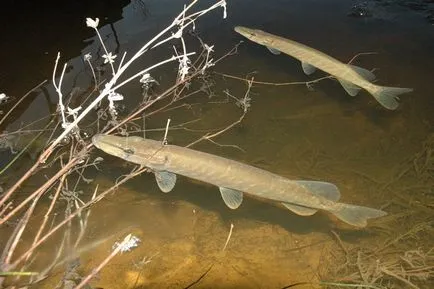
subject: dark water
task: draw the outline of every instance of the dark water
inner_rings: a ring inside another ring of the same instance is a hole
[[[281,288],[300,282],[312,282],[302,288],[316,288],[324,281],[383,286],[377,288],[405,288],[410,285],[396,276],[423,288],[432,287],[433,267],[433,216],[434,160],[431,154],[433,148],[434,99],[431,86],[434,66],[434,27],[429,21],[431,3],[418,0],[420,10],[409,2],[368,1],[369,17],[349,17],[352,7],[359,2],[338,0],[260,1],[229,1],[227,20],[222,19],[222,9],[218,9],[198,21],[196,31],[206,44],[215,45],[216,56],[223,55],[243,39],[237,54],[222,61],[213,68],[215,102],[203,95],[187,100],[192,106],[158,114],[146,121],[148,128],[163,128],[169,116],[175,124],[197,119],[189,128],[205,130],[223,127],[238,119],[242,112],[234,104],[223,103],[225,90],[240,98],[246,92],[245,81],[222,77],[221,73],[243,78],[250,74],[259,82],[303,82],[324,76],[320,71],[309,77],[304,75],[299,62],[289,57],[272,55],[265,48],[244,39],[232,30],[237,25],[258,28],[311,46],[345,62],[358,53],[373,52],[377,54],[360,56],[355,63],[368,69],[376,69],[378,84],[414,88],[414,92],[402,96],[398,111],[386,111],[366,91],[350,98],[336,80],[316,82],[310,90],[304,85],[283,86],[254,84],[251,90],[251,108],[242,123],[215,139],[221,146],[204,142],[193,148],[239,160],[290,178],[322,180],[334,183],[340,188],[344,202],[384,209],[389,216],[373,221],[366,229],[357,230],[341,223],[327,213],[318,213],[311,217],[300,217],[274,204],[246,197],[239,210],[231,211],[224,205],[217,188],[180,177],[174,191],[169,194],[160,193],[151,175],[142,175],[121,186],[118,191],[92,208],[80,262],[80,274],[86,275],[108,255],[114,242],[130,232],[141,239],[140,247],[115,257],[92,284],[104,288],[185,288],[203,276],[193,287],[208,288]],[[133,1],[121,9],[114,4],[87,10],[78,6],[73,17],[64,18],[69,13],[51,8],[39,11],[39,18],[29,12],[27,21],[19,24],[21,35],[33,30],[34,23],[39,23],[38,45],[30,45],[36,40],[11,33],[4,36],[8,55],[1,79],[2,91],[18,98],[42,80],[49,79],[57,51],[61,52],[69,67],[63,86],[65,93],[76,92],[78,96],[91,85],[91,73],[82,60],[84,54],[101,55],[100,44],[83,22],[86,16],[99,17],[104,21],[99,30],[108,48],[120,55],[124,50],[131,54],[169,23],[182,8],[184,1]],[[34,93],[3,128],[12,131],[53,111],[58,100],[52,86],[46,83],[41,93]],[[102,187],[110,187],[120,175],[129,171],[132,167],[120,160],[104,156],[105,161],[100,172],[88,171]],[[174,144],[185,145],[204,133],[190,130],[169,131],[169,141]],[[129,85],[123,88],[125,112],[133,109],[141,95],[138,86]],[[171,45],[152,52],[132,69],[172,56]],[[157,70],[153,75],[163,87],[172,81],[176,65]],[[59,273],[40,286],[50,288],[62,277]],[[5,188],[17,177],[10,173],[1,176]],[[226,251],[222,251],[232,223],[234,227]],[[147,133],[150,137],[162,139],[162,130]],[[198,49],[197,42],[192,41],[188,48]],[[202,1],[197,6],[206,7],[211,1]],[[11,155],[3,150],[4,161]],[[402,273],[398,268],[407,268],[409,273]],[[151,258],[147,265],[139,262]],[[29,45],[18,45],[17,39]]]

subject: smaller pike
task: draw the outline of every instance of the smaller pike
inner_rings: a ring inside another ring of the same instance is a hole
[[[320,209],[328,211],[343,221],[351,225],[361,227],[367,226],[367,219],[380,217],[387,214],[383,211],[366,207],[352,205],[337,202],[340,197],[340,192],[334,184],[316,181],[293,181],[261,169],[235,161],[206,153],[174,145],[164,145],[159,141],[145,139],[138,137],[121,137],[109,135],[95,135],[92,139],[93,144],[98,148],[109,154],[149,168],[154,172],[158,186],[165,193],[169,192],[174,188],[176,181],[176,174],[181,175],[217,186],[226,205],[233,210],[241,205],[244,192],[263,198],[279,202],[287,208],[299,215],[306,216],[312,215]]]
[[[337,79],[349,95],[355,96],[362,88],[369,92],[382,106],[390,110],[395,110],[398,106],[398,95],[414,91],[410,88],[388,87],[376,85],[371,82],[375,79],[375,75],[370,71],[354,65],[343,63],[336,59],[320,51],[297,42],[265,32],[265,31],[238,26],[233,30],[250,40],[266,47],[274,54],[279,54],[282,52],[301,61],[303,71],[308,75],[312,74],[317,68],[331,75]]]

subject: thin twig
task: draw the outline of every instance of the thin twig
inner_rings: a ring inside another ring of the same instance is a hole
[[[80,289],[84,287],[91,279],[95,277],[95,276],[113,257],[117,254],[118,254],[121,249],[129,242],[132,237],[131,233],[124,238],[124,239],[112,252],[112,253],[103,260],[95,269],[78,284],[75,288],[76,289]]]
[[[4,121],[13,111],[24,99],[34,91],[40,87],[47,82],[47,80],[43,80],[43,81],[29,91],[16,102],[14,106],[10,109],[8,111],[2,118],[0,121],[0,126]]]
[[[249,80],[246,78],[244,78],[227,74],[216,72],[213,73],[220,75],[224,77],[235,79],[243,81],[251,81],[252,84],[270,85],[275,86],[299,85],[307,85],[315,83],[326,79],[331,79],[335,77],[331,76],[327,76],[319,78],[314,80],[308,81],[285,82],[271,82],[257,81]]]
[[[44,230],[49,218],[49,216],[54,208],[54,206],[59,196],[65,180],[67,174],[63,174],[61,178],[56,191],[52,199],[49,207],[45,215],[42,223],[34,239],[33,244],[35,244],[39,239],[41,235],[43,230]],[[32,253],[32,251],[30,251],[28,255],[26,260],[29,258]]]
[[[229,233],[226,241],[222,250],[222,251],[226,251],[225,250],[230,240],[233,230],[234,226],[232,222],[231,225]]]

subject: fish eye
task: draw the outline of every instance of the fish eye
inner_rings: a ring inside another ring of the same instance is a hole
[[[130,148],[126,148],[125,150],[124,148],[124,152],[127,154],[134,154],[134,150]]]

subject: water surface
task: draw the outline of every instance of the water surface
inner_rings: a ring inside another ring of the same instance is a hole
[[[315,288],[322,281],[371,283],[375,276],[368,268],[376,260],[389,270],[396,269],[391,264],[410,251],[419,250],[426,252],[432,248],[433,186],[432,173],[434,162],[430,154],[434,146],[432,125],[434,103],[431,86],[434,66],[433,27],[420,10],[411,10],[408,6],[375,1],[370,2],[372,17],[358,18],[347,16],[356,1],[331,0],[269,1],[229,1],[227,19],[223,21],[221,8],[197,22],[197,32],[206,43],[215,45],[216,54],[221,56],[243,39],[237,53],[215,66],[213,75],[215,103],[204,95],[188,100],[192,106],[158,114],[147,122],[148,128],[162,128],[169,116],[177,124],[200,118],[199,122],[189,125],[190,129],[208,129],[225,126],[238,118],[243,112],[233,104],[223,103],[225,90],[239,97],[245,94],[246,83],[220,74],[242,77],[253,76],[255,81],[279,83],[286,82],[303,82],[324,76],[321,72],[305,77],[298,61],[283,55],[272,55],[265,48],[244,39],[232,30],[237,25],[258,28],[314,47],[343,61],[348,61],[357,53],[376,52],[358,57],[355,63],[367,69],[375,69],[379,84],[414,88],[415,92],[401,96],[401,104],[397,111],[386,111],[366,91],[350,98],[336,80],[323,80],[310,87],[302,84],[285,86],[254,84],[251,90],[251,108],[242,123],[216,139],[221,146],[204,142],[194,148],[254,165],[289,178],[330,181],[340,188],[343,202],[384,209],[389,216],[373,221],[366,229],[358,230],[341,223],[329,214],[321,212],[311,217],[300,217],[275,204],[246,197],[239,210],[232,211],[225,206],[217,188],[180,177],[174,190],[168,194],[160,193],[151,175],[142,175],[122,186],[115,193],[92,208],[83,247],[98,240],[103,241],[80,255],[80,274],[90,273],[110,252],[113,244],[130,232],[142,240],[138,247],[113,259],[91,284],[104,288],[219,288],[281,288],[300,282],[312,282],[302,287]],[[107,46],[117,53],[134,51],[172,20],[182,7],[182,1],[133,1],[122,9],[121,20],[105,21],[100,31]],[[85,89],[91,84],[91,77],[82,60],[83,55],[90,52],[94,55],[102,52],[94,36],[85,39],[77,31],[75,35],[58,34],[65,41],[48,43],[63,52],[71,38],[84,47],[75,49],[67,63],[71,67],[65,77],[64,90]],[[17,116],[7,129],[11,131],[20,125],[48,114],[57,100],[52,85],[46,84],[45,92],[34,97],[22,114]],[[110,187],[121,174],[129,172],[132,165],[94,151],[105,158],[101,171],[90,172],[101,187]],[[202,134],[197,132],[176,130],[168,132],[171,144],[185,145]],[[149,65],[172,54],[172,48],[168,46],[152,52],[136,65]],[[141,91],[132,85],[124,88],[126,110],[133,108]],[[172,81],[175,66],[168,66],[152,75],[163,85]],[[380,270],[382,285],[397,289],[407,285]],[[39,65],[49,79],[54,53],[50,53],[49,61]],[[58,274],[41,285],[50,288],[62,277]],[[408,279],[423,288],[430,288],[429,280]],[[23,88],[16,84],[7,88],[15,94],[23,93]],[[163,131],[148,132],[149,137],[161,139]],[[233,228],[227,248],[223,251],[232,224]],[[432,265],[433,257],[429,255],[425,261]],[[197,43],[191,41],[191,49],[198,49]],[[395,252],[395,257],[388,256],[389,249]]]

